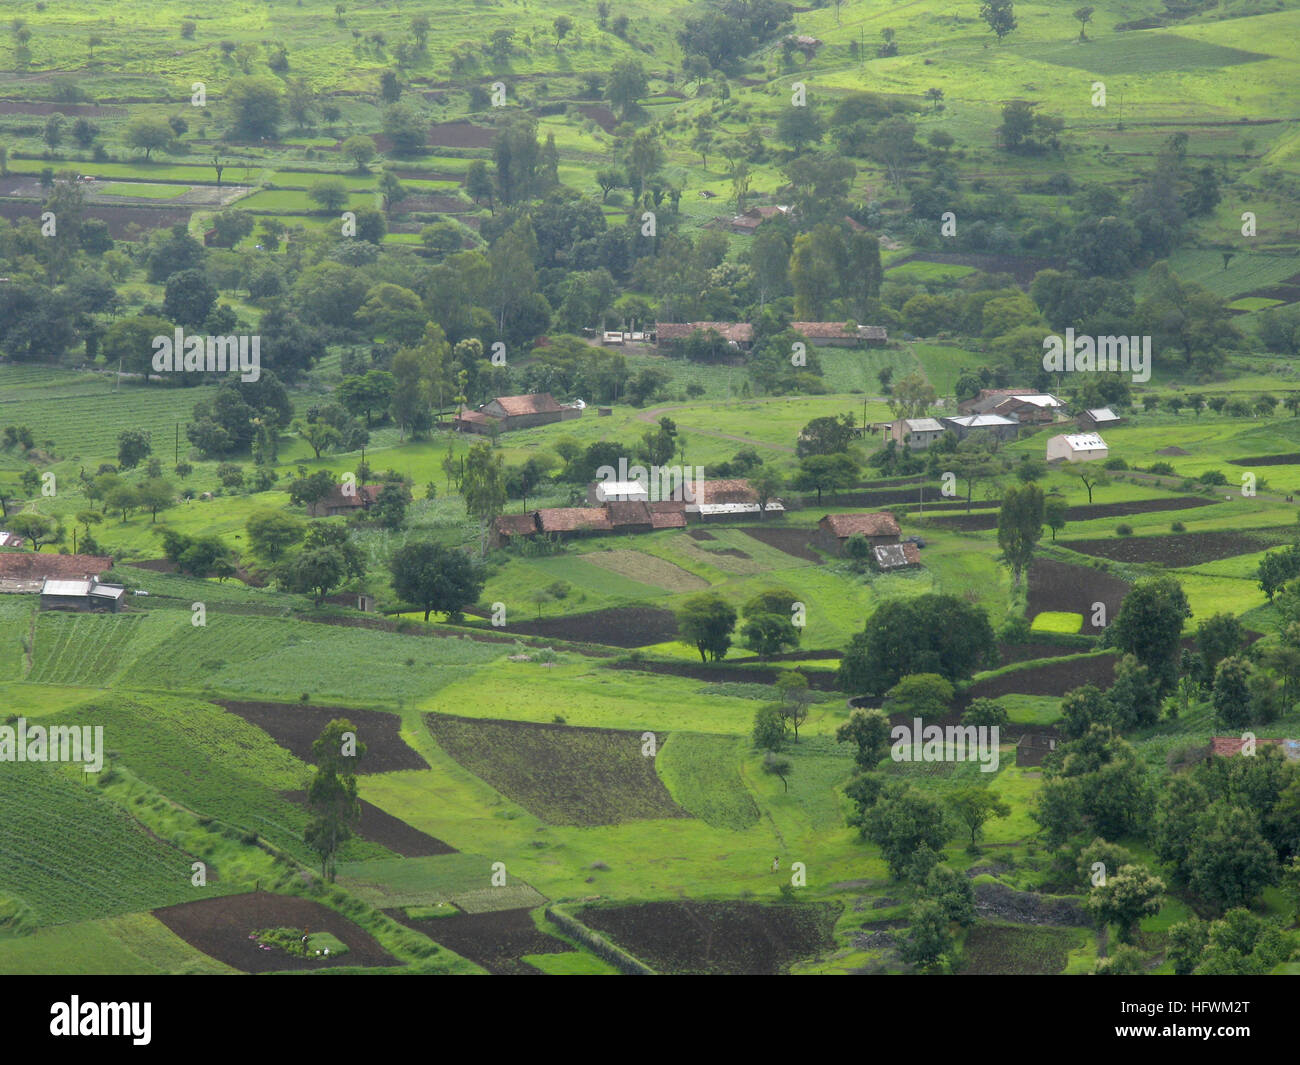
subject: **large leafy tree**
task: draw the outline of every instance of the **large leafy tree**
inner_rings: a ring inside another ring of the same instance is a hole
[[[418,606],[424,610],[424,618],[427,622],[431,612],[437,611],[450,618],[458,614],[477,601],[485,582],[482,572],[464,552],[429,542],[408,543],[395,553],[389,563],[394,590],[402,600]]]
[[[1133,655],[1150,670],[1159,683],[1162,693],[1171,689],[1176,681],[1176,662],[1183,622],[1192,614],[1181,585],[1172,575],[1139,580],[1125,598],[1117,615],[1104,634],[1107,643]]]
[[[366,746],[357,736],[357,727],[345,718],[331,720],[313,744],[313,755],[317,768],[308,790],[308,802],[312,816],[304,832],[304,841],[321,858],[321,876],[332,883],[335,873],[335,859],[340,846],[353,836],[361,816],[356,777],[357,765],[366,753]]]
[[[1044,508],[1044,493],[1038,485],[1030,483],[1005,489],[998,519],[998,542],[1013,573],[1015,586],[1019,587],[1025,569],[1031,561],[1043,532]]]
[[[680,641],[697,648],[703,662],[720,660],[727,654],[737,619],[737,611],[728,603],[713,593],[702,593],[686,599],[677,611],[676,619]]]

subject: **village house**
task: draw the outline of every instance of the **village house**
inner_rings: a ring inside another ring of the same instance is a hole
[[[759,498],[746,479],[727,479],[725,480],[701,481],[695,485],[695,500],[686,503],[684,508],[687,519],[701,521],[735,519],[760,516]],[[784,504],[774,499],[767,502],[762,514],[782,516],[785,511]]]
[[[951,429],[960,441],[973,434],[998,441],[1014,441],[1018,435],[1019,421],[996,414],[968,414],[954,417],[945,417],[940,420],[946,429]]]
[[[678,501],[649,502],[644,500],[608,500],[598,507],[540,508],[525,514],[500,515],[494,520],[490,536],[491,546],[502,547],[521,539],[527,539],[546,534],[558,540],[607,533],[621,534],[644,533],[665,529],[686,527],[685,503]]]
[[[1079,428],[1087,432],[1096,432],[1103,428],[1107,428],[1121,424],[1124,419],[1109,407],[1085,409],[1077,416],[1076,421]]]
[[[826,515],[819,521],[817,530],[810,539],[814,545],[837,556],[842,556],[845,543],[854,535],[862,535],[872,547],[899,543],[900,529],[896,518],[890,512],[874,512],[876,513]]]
[[[815,347],[883,347],[888,339],[886,327],[877,325],[856,325],[852,328],[847,328],[847,323],[825,322],[790,322],[790,329],[803,336]]]
[[[882,572],[890,572],[908,568],[917,567],[921,565],[919,548],[914,542],[879,545],[872,548],[871,560],[874,568]]]
[[[1041,766],[1048,755],[1056,750],[1057,739],[1054,735],[1025,732],[1019,739],[1016,746],[1016,766],[1021,767],[1036,767]]]
[[[383,486],[378,484],[351,485],[352,491],[345,491],[345,485],[334,485],[328,494],[318,501],[307,506],[308,514],[313,517],[326,517],[352,514],[361,511],[366,511],[376,503]]]
[[[995,414],[1010,418],[1021,424],[1050,424],[1064,407],[1063,402],[1053,395],[1022,388],[1006,388],[1002,389],[983,389],[974,397],[958,402],[958,413],[963,415],[978,414]]]
[[[885,440],[893,439],[900,444],[906,444],[911,451],[922,451],[941,438],[946,430],[942,423],[937,419],[926,417],[925,418],[899,419],[885,425]]]
[[[81,611],[105,611],[115,613],[119,611],[124,601],[125,590],[123,586],[102,583],[93,578],[88,580],[45,579],[40,590],[40,610],[55,609]]]
[[[23,538],[5,530],[0,530],[0,547],[4,547],[17,549],[22,547],[24,543]]]
[[[457,431],[488,434],[494,424],[505,432],[575,419],[581,416],[583,407],[577,404],[561,404],[548,392],[522,395],[497,397],[480,406],[476,410],[462,409],[455,418],[454,427]]]
[[[696,332],[717,332],[728,346],[746,352],[752,347],[754,339],[754,327],[750,323],[704,321],[687,323],[656,323],[655,330],[658,348],[682,345]]]
[[[1211,761],[1213,757],[1231,757],[1241,755],[1245,742],[1241,737],[1226,737],[1216,736],[1211,738],[1210,746],[1206,756],[1206,762]],[[1300,762],[1300,740],[1277,738],[1259,738],[1254,741],[1257,746],[1263,744],[1279,747],[1287,761]]]
[[[1082,433],[1080,434],[1063,434],[1055,436],[1048,440],[1046,447],[1046,461],[1051,462],[1064,460],[1072,463],[1086,461],[1104,460],[1108,455],[1108,448],[1101,436],[1095,433]]]
[[[40,593],[46,580],[79,581],[96,580],[113,566],[113,559],[107,556],[43,554],[39,552],[21,553],[0,553],[0,593]]]
[[[732,217],[728,224],[732,232],[743,234],[752,234],[765,221],[788,214],[791,209],[786,205],[763,205],[749,208],[743,212]]]
[[[589,505],[600,506],[611,500],[620,501],[649,502],[649,490],[641,481],[605,481],[591,483],[587,490],[587,501]]]

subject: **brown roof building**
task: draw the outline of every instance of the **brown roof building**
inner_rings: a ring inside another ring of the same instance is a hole
[[[23,553],[7,553],[0,553],[0,592],[39,593],[45,580],[86,581],[95,579],[113,566],[113,559],[107,556],[43,554],[39,552]]]
[[[717,333],[726,341],[742,349],[747,349],[752,346],[754,338],[754,327],[751,323],[735,322],[700,321],[688,323],[656,323],[656,335],[658,345],[684,343],[693,333],[713,331]]]
[[[523,395],[496,397],[473,411],[466,409],[458,413],[455,422],[456,430],[486,434],[494,424],[499,426],[502,432],[555,423],[580,417],[582,413],[581,406],[561,404],[548,392]]]
[[[844,545],[849,538],[855,535],[863,535],[872,547],[898,543],[900,531],[896,518],[889,512],[877,513],[826,515],[820,521],[812,539],[814,545],[837,556],[842,555]]]
[[[350,514],[360,510],[368,510],[377,500],[383,486],[378,484],[355,486],[352,492],[345,492],[343,485],[335,485],[328,494],[320,500],[308,506],[308,514],[314,517],[324,517]]]
[[[790,322],[790,328],[812,342],[814,346],[883,346],[888,340],[886,327],[875,325],[859,325],[852,329],[845,328],[845,323],[829,322]]]

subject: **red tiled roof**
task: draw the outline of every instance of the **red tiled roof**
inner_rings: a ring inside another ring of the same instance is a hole
[[[533,513],[522,514],[499,515],[494,522],[494,528],[499,535],[508,536],[527,536],[536,532],[536,525]]]
[[[723,479],[698,482],[696,489],[695,504],[718,504],[757,503],[758,497],[746,479]]]
[[[790,322],[790,329],[810,339],[885,339],[887,330],[881,326],[860,326],[857,332],[846,329],[844,323],[830,322]]]
[[[486,425],[499,422],[499,419],[484,414],[480,412],[466,409],[461,411],[457,416],[458,420],[463,422]]]
[[[342,485],[334,485],[329,493],[318,502],[317,507],[323,509],[335,507],[359,507],[372,504],[376,501],[383,486],[375,484],[357,486],[355,492],[351,494],[344,494]]]
[[[876,513],[828,515],[823,517],[819,524],[825,523],[838,539],[845,539],[856,534],[872,537],[899,535],[900,531],[897,521],[892,514],[885,512]]]
[[[554,413],[564,409],[549,392],[513,396],[495,397],[493,401],[503,409],[507,416],[518,416],[541,413]]]
[[[754,337],[754,327],[751,323],[719,322],[706,322],[685,323],[656,323],[657,336],[661,340],[685,340],[697,331],[715,331],[727,340],[739,343],[752,341]]]
[[[1234,756],[1240,754],[1245,741],[1239,737],[1220,737],[1216,736],[1211,739],[1212,754],[1218,756]],[[1255,742],[1261,744],[1283,745],[1286,741],[1280,738],[1259,738]]]
[[[648,505],[643,501],[607,501],[604,506],[612,527],[635,525],[652,525],[652,520]]]
[[[541,528],[545,532],[576,531],[584,529],[603,530],[611,530],[612,526],[608,515],[604,509],[591,507],[586,508],[573,507],[569,508],[541,508],[537,512]]]
[[[662,501],[645,504],[649,508],[653,529],[672,528],[682,528],[686,527],[685,503],[681,501]]]
[[[45,554],[40,552],[25,553],[0,553],[0,579],[27,580],[49,579],[66,580],[88,580],[112,568],[113,560],[107,556]]]

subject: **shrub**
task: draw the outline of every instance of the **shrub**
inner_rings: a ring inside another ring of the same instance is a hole
[[[1130,524],[1125,523],[1121,523],[1116,526],[1116,534],[1122,536],[1130,536],[1134,533]]]
[[[1147,472],[1157,475],[1166,476],[1175,476],[1175,471],[1173,467],[1169,462],[1155,462],[1149,466]]]
[[[1104,468],[1108,470],[1126,470],[1129,468],[1127,463],[1123,458],[1116,456],[1107,459],[1104,464]]]
[[[1171,524],[1171,531],[1175,533],[1182,533],[1186,531],[1185,525],[1180,521],[1176,521]]]

